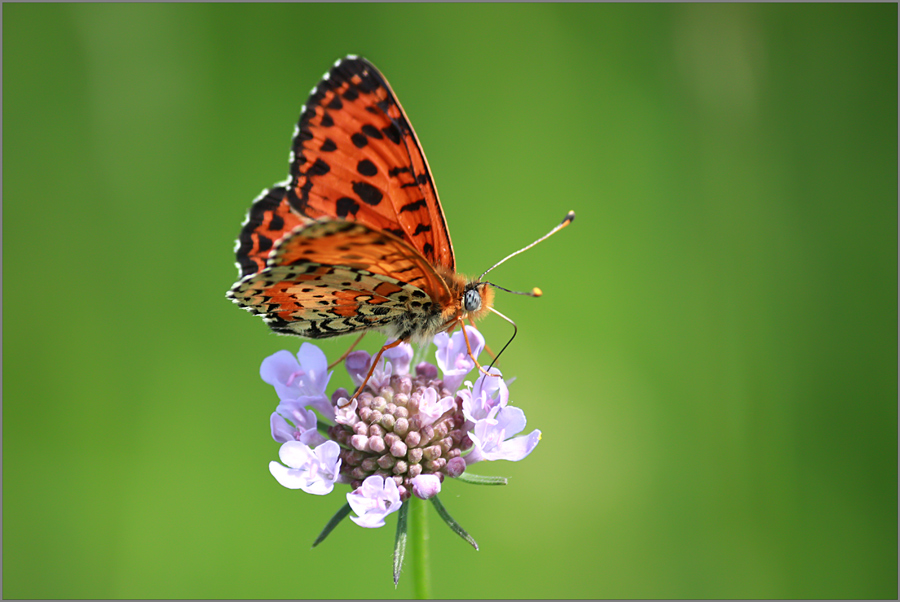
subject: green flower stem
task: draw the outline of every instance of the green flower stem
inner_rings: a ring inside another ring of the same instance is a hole
[[[426,503],[413,495],[409,500],[411,516],[412,562],[414,593],[416,599],[431,599],[431,593],[430,555],[428,545],[429,538]]]

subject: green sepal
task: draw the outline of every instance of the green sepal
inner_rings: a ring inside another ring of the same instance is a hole
[[[466,471],[462,474],[454,479],[456,480],[471,484],[482,485],[507,485],[507,477],[491,476],[484,476],[471,474]]]
[[[409,500],[402,504],[398,514],[398,522],[393,557],[393,577],[395,585],[395,590],[398,585],[406,548],[408,529]]]
[[[477,550],[479,549],[477,543],[449,514],[439,499],[437,494],[430,499],[436,510],[439,515],[452,530],[460,536]]]
[[[340,509],[329,521],[312,545],[313,548],[323,541],[338,524],[352,511],[349,503],[345,503]]]

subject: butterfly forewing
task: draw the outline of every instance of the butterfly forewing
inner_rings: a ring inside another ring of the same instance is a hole
[[[312,221],[293,212],[286,198],[286,187],[276,186],[263,192],[253,203],[244,222],[235,250],[237,262],[241,277],[257,272],[265,268],[269,254],[279,240],[298,226]]]
[[[411,125],[387,82],[374,66],[362,58],[349,57],[338,62],[314,90],[301,116],[293,142],[290,185],[287,194],[291,207],[300,214],[312,218],[328,217],[361,222],[375,230],[386,231],[405,241],[433,265],[455,270],[455,260],[444,217],[426,160]]]

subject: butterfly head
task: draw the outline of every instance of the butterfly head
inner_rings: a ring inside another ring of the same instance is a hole
[[[487,282],[474,281],[466,284],[460,301],[463,311],[474,320],[478,320],[489,312],[493,303],[494,293]]]
[[[474,312],[479,310],[482,304],[481,300],[481,296],[476,286],[471,287],[466,290],[463,297],[463,307],[468,312]]]

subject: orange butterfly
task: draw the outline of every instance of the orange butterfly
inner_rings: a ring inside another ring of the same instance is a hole
[[[229,298],[252,313],[261,315],[274,332],[316,339],[378,329],[397,341],[384,347],[371,365],[375,366],[382,352],[401,341],[423,342],[468,320],[477,320],[493,309],[491,283],[457,274],[449,232],[425,156],[410,123],[384,76],[367,60],[352,56],[339,61],[313,90],[293,136],[289,182],[266,190],[252,205],[237,242],[236,255],[241,277],[228,293]],[[562,223],[530,247],[572,221],[575,214],[571,211]]]

